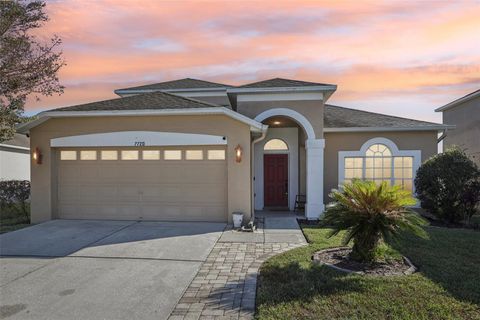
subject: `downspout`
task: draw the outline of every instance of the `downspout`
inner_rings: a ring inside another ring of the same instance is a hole
[[[447,130],[449,129],[445,128],[442,133],[440,137],[437,138],[437,144],[439,143],[446,138],[447,134]]]
[[[251,144],[251,194],[252,192],[251,201],[251,220],[254,224],[255,214],[255,198],[254,181],[254,177],[255,173],[254,169],[255,159],[255,154],[254,152],[255,144],[265,139],[267,133],[268,127],[268,125],[262,125],[262,133],[260,137],[256,139],[253,140]]]

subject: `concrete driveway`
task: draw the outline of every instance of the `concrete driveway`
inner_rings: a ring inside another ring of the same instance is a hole
[[[24,229],[0,235],[0,319],[166,319],[209,254],[225,227],[223,223],[192,223],[67,220],[55,220]]]

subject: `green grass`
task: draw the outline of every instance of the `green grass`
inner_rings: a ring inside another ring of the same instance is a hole
[[[392,244],[393,248],[390,253],[400,252],[410,258],[420,271],[410,276],[380,277],[346,274],[313,264],[310,259],[314,252],[322,249],[341,245],[341,237],[325,238],[329,230],[313,226],[301,226],[310,244],[306,247],[295,249],[270,259],[262,265],[257,297],[257,319],[264,319],[419,319],[480,319],[480,232],[469,230],[426,227],[430,239],[421,239],[405,235],[398,243]]]
[[[3,205],[0,209],[0,234],[20,229],[26,227],[30,226],[30,219],[22,211],[18,205]],[[26,210],[29,210],[28,205]]]

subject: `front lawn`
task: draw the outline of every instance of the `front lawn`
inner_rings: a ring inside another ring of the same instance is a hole
[[[262,266],[257,296],[257,319],[264,319],[434,319],[480,319],[480,232],[470,230],[427,227],[429,239],[425,240],[406,235],[394,248],[409,258],[419,268],[419,272],[409,276],[389,277],[381,277],[349,275],[335,271],[323,266],[314,265],[311,261],[311,257],[314,252],[325,248],[339,246],[341,242],[340,236],[328,240],[325,236],[328,230],[313,226],[304,225],[302,228],[310,244],[306,247],[295,249],[270,259]]]

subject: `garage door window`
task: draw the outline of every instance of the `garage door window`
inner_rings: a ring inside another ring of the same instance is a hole
[[[182,151],[180,150],[165,150],[164,153],[164,159],[167,160],[181,160],[182,158]]]
[[[67,150],[69,151],[65,150],[60,152],[60,159],[63,160],[77,160],[77,152],[75,151]]]
[[[186,150],[186,160],[203,160],[203,151],[201,150]]]
[[[225,150],[208,150],[208,160],[225,160]]]
[[[142,156],[143,160],[160,160],[160,151],[158,150],[145,150],[143,151],[142,152]]]
[[[101,160],[118,160],[118,152],[114,150],[102,150],[101,153]]]
[[[121,153],[121,159],[124,160],[138,160],[139,158],[139,154],[138,150],[122,150]]]
[[[80,160],[96,160],[97,158],[97,152],[94,150],[83,150],[81,151],[80,152]]]

